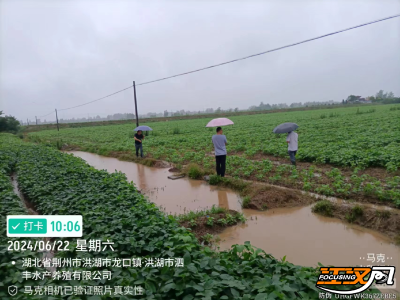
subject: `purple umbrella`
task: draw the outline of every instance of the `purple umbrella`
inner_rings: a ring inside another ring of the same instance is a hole
[[[222,126],[233,125],[234,123],[230,120],[226,118],[217,118],[212,120],[205,126],[208,127],[217,127]]]

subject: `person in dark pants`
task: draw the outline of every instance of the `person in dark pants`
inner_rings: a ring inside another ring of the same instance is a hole
[[[227,141],[225,134],[224,136],[221,126],[216,129],[217,134],[212,137],[212,141],[215,149],[216,165],[217,176],[218,175],[223,177],[225,176],[226,162],[226,157],[227,153],[226,149]]]
[[[139,156],[139,151],[140,149],[140,154],[142,158],[143,156],[143,152],[142,141],[144,140],[144,136],[141,130],[139,130],[134,136],[135,143],[136,155],[138,158]]]
[[[298,135],[297,133],[292,131],[293,132],[289,132],[286,140],[288,144],[288,152],[292,165],[296,166],[296,161],[295,157],[298,149]]]

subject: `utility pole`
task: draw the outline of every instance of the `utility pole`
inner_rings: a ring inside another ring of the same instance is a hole
[[[38,125],[37,116],[35,116],[36,121],[36,125]]]
[[[138,115],[137,106],[136,91],[135,81],[133,81],[133,87],[134,95],[135,107],[136,123],[137,127],[139,126],[139,122]]]
[[[56,117],[57,125],[57,129],[59,132],[59,125],[58,120],[57,109],[55,109]]]

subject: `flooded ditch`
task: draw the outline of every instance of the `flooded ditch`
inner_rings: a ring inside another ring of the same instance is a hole
[[[28,211],[29,215],[39,215],[39,214],[35,209],[35,207],[33,203],[28,200],[20,190],[19,191],[18,184],[17,176],[14,172],[11,176],[12,186],[13,184],[13,190],[16,195],[18,195],[21,200],[26,207]],[[53,251],[42,251],[43,253],[43,258],[53,259],[55,255]],[[56,271],[56,268],[52,267],[46,267],[47,270],[52,272]],[[46,243],[52,239],[48,237],[44,237],[43,240]]]
[[[295,264],[307,266],[317,266],[318,262],[327,265],[341,266],[370,265],[393,265],[400,269],[400,247],[393,244],[389,238],[378,232],[332,218],[320,216],[311,212],[311,205],[307,206],[290,208],[278,208],[261,211],[242,209],[239,196],[231,190],[214,187],[202,181],[192,180],[187,178],[172,180],[166,178],[172,174],[166,169],[153,168],[134,163],[84,152],[72,151],[73,155],[82,158],[97,169],[105,169],[110,172],[119,171],[125,173],[129,181],[133,181],[139,190],[158,206],[162,206],[167,213],[174,214],[180,214],[190,210],[200,210],[208,208],[214,205],[242,212],[248,220],[246,223],[226,228],[219,236],[221,240],[219,244],[221,250],[229,249],[233,244],[242,244],[247,241],[278,258],[285,256],[288,261]],[[400,271],[396,272],[396,282],[400,281]],[[398,284],[394,290],[400,291]],[[373,256],[375,261],[367,260]]]
[[[17,176],[14,172],[11,176],[11,181],[13,186],[13,190],[16,195],[18,195],[18,196],[26,207],[30,215],[38,215],[38,213],[35,209],[35,206],[29,201],[24,197],[23,193],[19,190],[18,185]]]
[[[234,192],[227,189],[216,187],[211,187],[203,182],[198,180],[191,180],[187,178],[172,180],[167,178],[174,173],[169,172],[167,168],[159,168],[149,167],[131,162],[119,161],[119,159],[100,156],[95,154],[77,151],[72,152],[68,152],[82,158],[97,169],[104,169],[110,172],[120,171],[126,174],[128,180],[133,182],[139,190],[149,198],[149,200],[162,207],[168,214],[182,214],[186,211],[191,211],[209,209],[214,205],[237,211],[241,211],[240,197]]]

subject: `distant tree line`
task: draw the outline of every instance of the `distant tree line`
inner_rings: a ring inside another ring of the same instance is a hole
[[[170,111],[166,110],[162,113],[150,112],[146,114],[139,115],[139,119],[147,118],[170,117],[193,115],[220,113],[227,113],[243,111],[253,111],[273,110],[304,107],[323,106],[339,105],[363,103],[380,103],[385,104],[400,103],[400,98],[394,96],[393,92],[389,92],[385,93],[382,89],[375,96],[371,96],[364,98],[361,96],[351,95],[339,102],[331,100],[327,101],[301,102],[294,102],[289,105],[285,103],[275,104],[265,104],[262,101],[258,106],[252,105],[248,109],[242,110],[236,107],[236,108],[223,109],[219,107],[215,109],[211,108],[208,108],[204,110],[192,111],[179,110],[175,111]],[[59,119],[59,123],[70,123],[93,122],[104,121],[119,120],[134,119],[137,117],[132,113],[118,113],[104,117],[100,117],[99,115],[92,117],[75,118],[67,119],[63,118]],[[42,124],[55,123],[55,118],[50,121],[37,119],[37,123]],[[29,123],[30,125],[35,124],[35,121]],[[25,123],[20,120],[21,125]]]
[[[265,104],[262,102],[257,106],[250,106],[248,110],[251,111],[273,110],[282,109],[292,108],[305,107],[320,106],[340,104],[340,102],[336,102],[332,100],[327,101],[311,102],[306,102],[302,103],[302,102],[293,103],[289,105],[285,103],[277,104]]]
[[[2,116],[4,112],[0,111],[0,132],[7,132],[16,134],[19,131],[20,127],[20,123],[15,117],[11,116]]]
[[[376,103],[389,104],[400,103],[400,98],[395,96],[393,92],[386,92],[386,93],[382,90],[381,90],[374,95],[376,96],[370,96],[363,98],[362,96],[350,95],[348,96],[346,100],[342,99],[342,104],[346,104],[367,103]]]
[[[389,104],[400,103],[400,97],[395,97],[394,93],[393,92],[389,92],[385,93],[383,92],[385,91],[381,90],[374,96],[371,96],[369,97],[373,103],[378,103]]]
[[[250,111],[271,110],[288,108],[316,106],[340,104],[339,102],[335,102],[331,100],[331,101],[322,102],[318,102],[292,103],[290,106],[284,103],[280,104],[264,104],[262,101],[259,106],[252,106],[248,108],[250,109],[241,110],[237,107],[235,108],[223,109],[219,107],[215,109],[213,108],[208,108],[204,110],[192,111],[179,110],[175,111],[169,111],[165,110],[163,113],[159,113],[151,112],[143,115],[139,115],[139,119],[148,118],[167,117],[171,117],[193,115],[209,114],[218,113],[225,113],[244,111]],[[116,120],[135,119],[135,114],[129,113],[115,113],[117,114],[109,115],[106,117],[101,117],[98,115],[94,117],[73,118],[69,119],[61,118],[59,119],[59,123],[71,123],[90,122],[105,121]],[[50,121],[38,119],[38,124],[43,124],[54,123],[55,119]],[[35,124],[36,121],[30,123],[30,125]],[[25,124],[22,120],[20,124]]]

